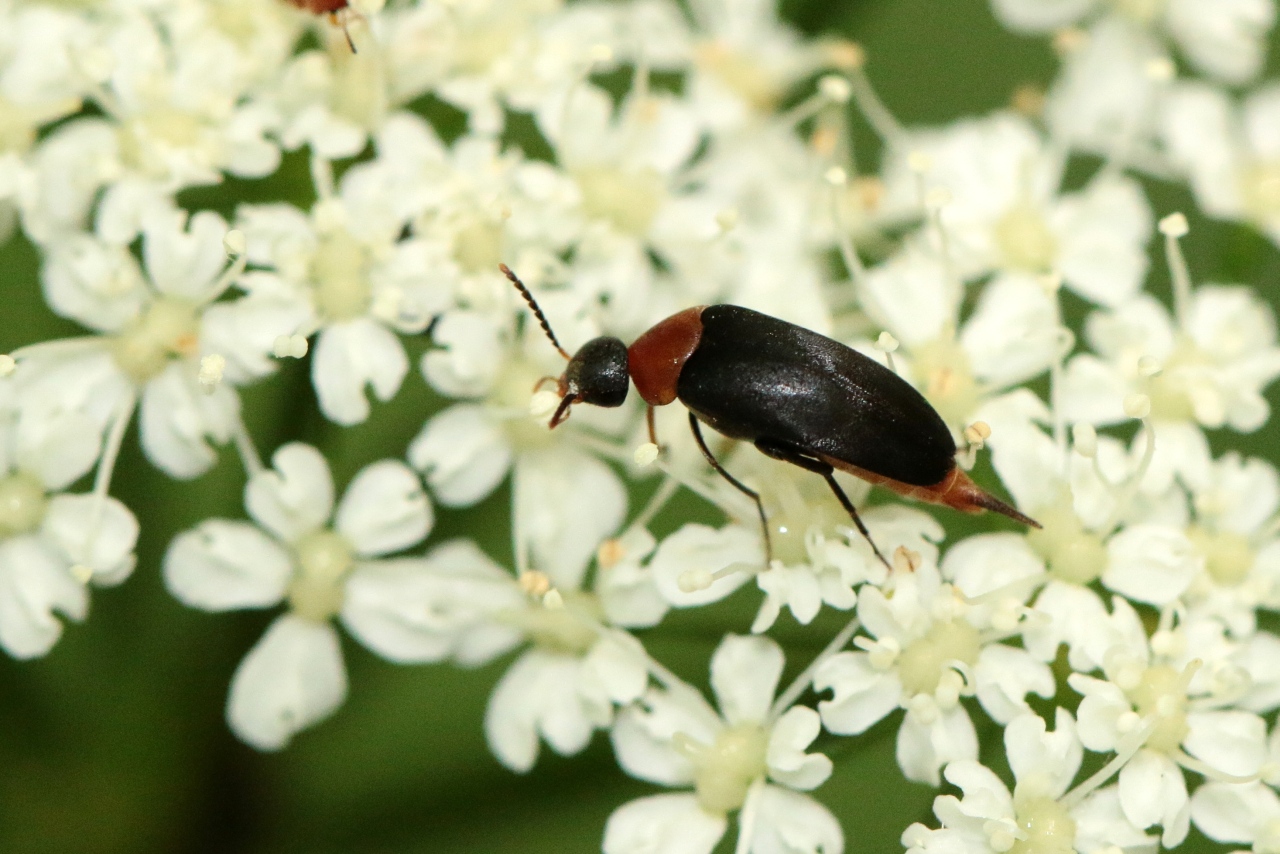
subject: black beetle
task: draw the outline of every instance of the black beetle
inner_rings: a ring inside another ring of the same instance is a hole
[[[845,345],[807,329],[749,309],[732,305],[697,306],[674,314],[643,333],[629,348],[619,338],[604,336],[587,341],[572,358],[559,343],[531,293],[505,264],[499,267],[523,295],[549,339],[569,363],[557,386],[561,400],[548,426],[553,428],[566,419],[576,402],[616,408],[626,400],[630,380],[648,405],[650,439],[656,443],[652,408],[679,400],[688,408],[691,430],[704,457],[718,473],[755,502],[764,532],[766,551],[771,556],[770,536],[760,495],[729,474],[717,461],[701,436],[700,420],[730,438],[752,442],[763,454],[822,475],[882,563],[886,562],[833,473],[836,468],[909,497],[973,513],[988,509],[1038,529],[1039,523],[979,488],[955,462],[957,450],[948,426],[924,397],[893,371]]]

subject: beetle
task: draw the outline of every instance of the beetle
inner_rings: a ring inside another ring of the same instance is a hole
[[[990,510],[1037,529],[1041,524],[977,486],[956,463],[957,447],[942,417],[914,387],[883,365],[845,345],[803,327],[739,306],[725,304],[689,307],[652,326],[628,347],[617,337],[601,336],[586,342],[572,357],[560,344],[527,286],[504,264],[499,267],[529,305],[547,337],[569,364],[556,384],[560,402],[548,424],[553,429],[565,420],[576,403],[616,408],[624,403],[632,382],[646,404],[650,439],[656,444],[653,409],[679,400],[689,410],[689,423],[698,448],[712,468],[755,503],[763,529],[767,561],[772,553],[766,515],[759,495],[724,469],[707,446],[699,426],[702,422],[729,438],[750,442],[765,455],[821,475],[880,560],[888,565],[834,474],[838,469],[907,497],[972,513]]]

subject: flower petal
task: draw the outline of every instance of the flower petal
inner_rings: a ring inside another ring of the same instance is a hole
[[[397,460],[383,460],[364,467],[349,486],[337,508],[334,526],[354,547],[357,554],[368,557],[400,551],[417,544],[426,536],[433,523],[432,509],[418,477],[408,466]]]
[[[100,584],[115,584],[124,580],[132,571],[136,562],[134,551],[139,532],[139,523],[131,511],[117,499],[107,496],[99,503],[95,495],[55,495],[49,503],[42,529],[45,536],[58,544],[70,562],[83,564],[93,571],[94,581]]]
[[[292,542],[305,534],[320,528],[327,522],[333,507],[334,489],[327,461],[315,447],[299,443],[290,443],[278,449],[272,457],[272,469],[260,472],[251,478],[245,488],[245,504],[250,516],[282,541]]]
[[[781,647],[770,638],[762,636],[741,636],[729,634],[725,636],[712,656],[710,667],[712,687],[723,717],[730,725],[764,722],[772,703],[785,662]]]
[[[337,634],[331,624],[315,622],[290,614],[278,618],[240,664],[232,680],[227,708],[227,722],[239,738],[259,750],[269,751],[283,748],[297,732],[329,716],[342,704],[347,692],[347,679]]]
[[[55,611],[76,620],[83,619],[87,611],[88,599],[85,588],[73,579],[64,560],[37,537],[29,535],[0,540],[0,644],[15,658],[25,659],[45,655],[62,634],[62,624],[54,615]]]
[[[173,361],[163,372],[147,383],[143,391],[139,420],[139,430],[144,450],[151,461],[168,474],[179,479],[195,478],[213,466],[218,457],[208,440],[221,444],[230,440],[239,416],[240,402],[235,390],[223,382],[208,392],[197,382],[195,360]]]
[[[616,809],[610,816],[606,825],[603,847],[604,854],[710,854],[727,830],[727,819],[722,815],[713,815],[701,810],[694,794],[663,794],[633,800]]]
[[[312,359],[312,379],[323,414],[336,423],[347,426],[366,421],[371,406],[365,394],[366,385],[371,387],[379,401],[388,401],[395,395],[408,371],[408,360],[401,343],[394,333],[372,319],[364,317],[327,326],[317,338]]]
[[[503,479],[513,460],[512,449],[499,424],[485,414],[485,408],[476,404],[458,404],[447,409],[430,419],[410,445],[407,456],[411,464],[423,474],[437,500],[448,507],[465,507],[473,505],[491,493]]]
[[[750,851],[754,854],[842,854],[844,847],[843,833],[839,822],[828,809],[812,797],[778,786],[766,785],[761,792],[758,804],[758,812]]]
[[[171,542],[164,559],[163,571],[166,587],[173,596],[188,606],[213,611],[268,607],[281,601],[293,570],[289,552],[250,523],[209,518],[194,529],[178,534]]]

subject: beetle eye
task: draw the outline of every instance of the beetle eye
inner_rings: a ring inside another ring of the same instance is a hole
[[[611,337],[599,337],[588,342],[580,348],[571,360],[566,370],[565,378],[568,392],[574,397],[570,402],[581,402],[604,407],[618,407],[625,401],[629,387],[628,355],[626,346],[620,339]],[[570,405],[562,402],[562,408]]]

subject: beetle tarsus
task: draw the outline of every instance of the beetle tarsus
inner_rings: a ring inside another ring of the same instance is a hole
[[[763,535],[766,555],[765,567],[772,565],[772,553],[771,540],[766,515],[759,494],[745,485],[729,473],[716,459],[705,442],[700,430],[699,421],[691,411],[689,417],[691,429],[700,450],[706,460],[712,467],[716,471],[738,490],[752,499],[756,505]]]
[[[892,569],[891,565],[879,550],[853,504],[835,479],[833,466],[825,462],[805,455],[796,449],[766,439],[756,440],[755,446],[764,454],[775,459],[795,465],[822,476],[871,548],[876,556],[886,568]]]

